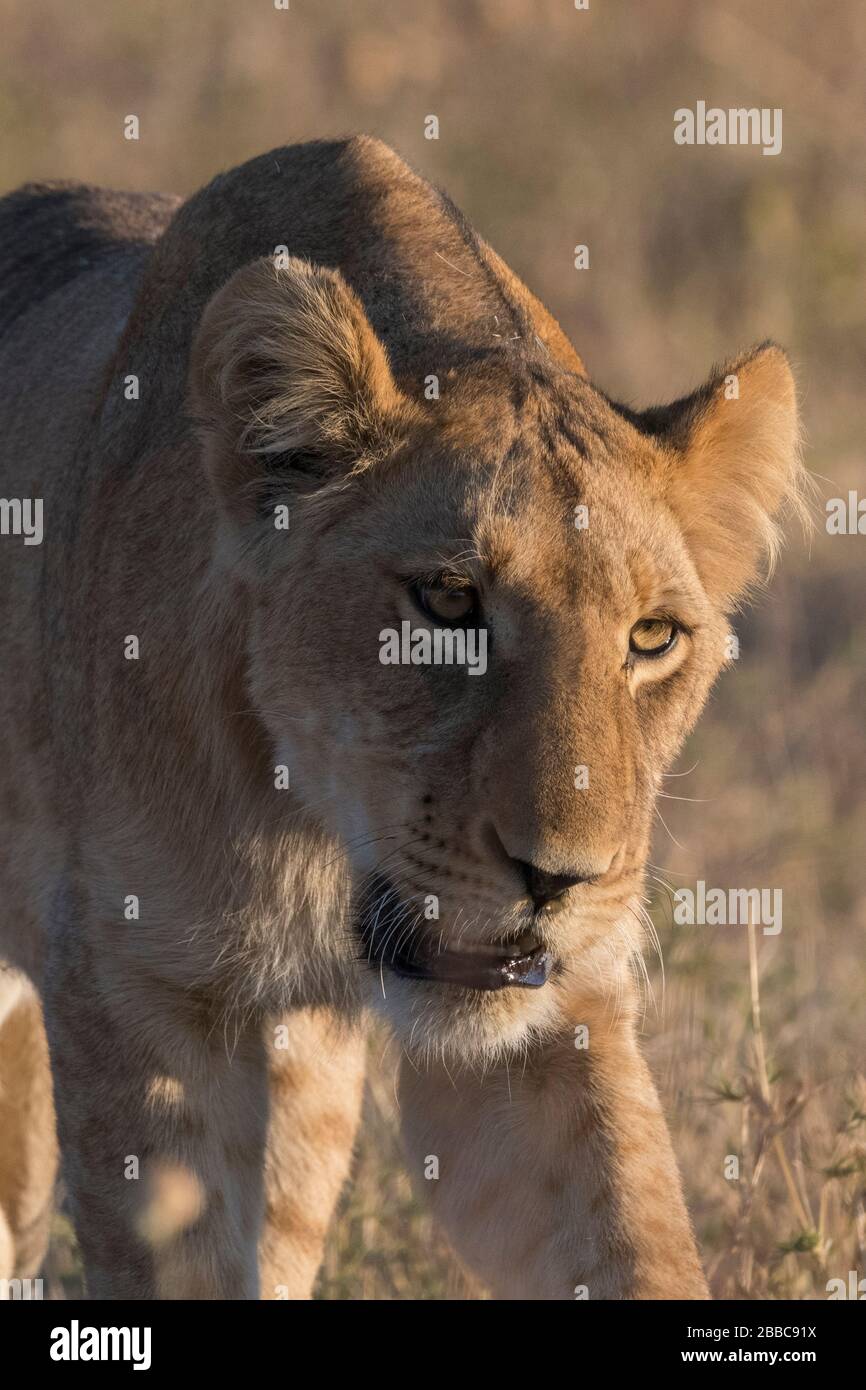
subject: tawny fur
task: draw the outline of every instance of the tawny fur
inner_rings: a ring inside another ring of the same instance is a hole
[[[362,1084],[363,1019],[370,1008],[384,1014],[405,1047],[401,1094],[411,1166],[460,1256],[502,1298],[699,1298],[707,1295],[658,1098],[636,1043],[633,961],[641,946],[640,906],[655,792],[724,663],[728,617],[776,541],[776,515],[799,491],[794,390],[784,353],[770,345],[741,356],[687,400],[641,414],[611,402],[593,386],[559,326],[447,201],[376,140],[358,139],[283,149],[223,175],[185,204],[68,186],[27,188],[0,203],[3,496],[44,498],[45,544],[0,538],[0,813],[0,945],[10,1006],[0,1010],[0,1276],[38,1267],[55,1159],[49,1080],[35,987],[45,1014],[63,1166],[91,1293],[95,1297],[307,1297],[313,1285],[331,1212],[349,1167]],[[436,894],[440,940],[493,939],[527,924],[528,906],[514,860],[591,875],[535,922],[558,965],[544,988],[485,994],[401,978],[365,963],[356,911],[371,873],[390,873],[406,902],[405,931],[424,931],[417,904]],[[380,664],[379,630],[417,617],[402,577],[456,569],[481,592],[494,641],[487,675]],[[655,664],[627,660],[630,627],[655,610],[675,610],[690,633]],[[278,505],[289,507],[289,531],[274,527]],[[589,1026],[589,1048],[574,1046],[577,1026]],[[421,1176],[432,1154],[440,1179]]]

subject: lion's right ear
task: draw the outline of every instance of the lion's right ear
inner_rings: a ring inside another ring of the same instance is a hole
[[[292,258],[283,269],[268,258],[244,266],[215,294],[206,307],[193,346],[191,366],[191,409],[202,427],[207,463],[223,512],[240,525],[260,512],[263,493],[277,481],[290,487],[293,474],[305,473],[323,482],[362,467],[391,448],[413,409],[395,384],[383,346],[375,334],[358,299],[338,272]]]

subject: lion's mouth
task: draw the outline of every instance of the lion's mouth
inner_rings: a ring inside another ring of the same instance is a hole
[[[539,988],[546,983],[553,967],[553,956],[531,929],[510,940],[484,942],[461,940],[445,944],[436,932],[414,928],[407,931],[405,923],[406,908],[391,885],[382,875],[374,875],[364,889],[359,918],[359,931],[368,963],[387,968],[399,976],[492,992],[508,987]]]
[[[462,943],[458,946],[439,946],[434,942],[432,951],[399,951],[392,960],[382,960],[398,975],[489,991],[508,987],[539,988],[547,982],[552,966],[552,956],[531,932],[524,934],[516,943]]]

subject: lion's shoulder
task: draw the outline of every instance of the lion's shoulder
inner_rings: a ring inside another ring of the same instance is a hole
[[[0,199],[0,335],[4,334],[16,318],[82,274],[135,247],[149,246],[160,237],[180,201],[167,195],[121,192],[68,182],[29,183]]]

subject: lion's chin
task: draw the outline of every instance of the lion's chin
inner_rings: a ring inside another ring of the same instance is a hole
[[[485,990],[434,980],[403,977],[385,969],[367,973],[365,993],[368,1006],[385,1019],[408,1054],[420,1060],[435,1056],[461,1063],[489,1063],[521,1048],[531,1034],[547,1033],[556,1027],[560,1019],[560,994],[552,981],[543,988],[498,988]]]

